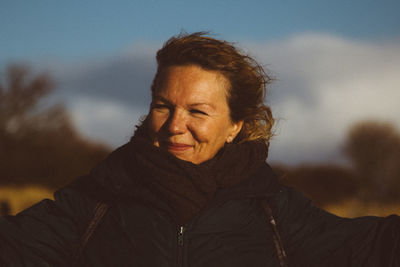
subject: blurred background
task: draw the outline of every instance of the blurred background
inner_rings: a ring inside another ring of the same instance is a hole
[[[156,52],[168,38],[182,31],[210,31],[214,37],[234,42],[246,52],[255,57],[275,79],[268,92],[266,102],[271,106],[276,118],[275,135],[270,144],[269,163],[273,166],[283,183],[297,187],[312,199],[315,204],[342,216],[348,216],[400,214],[400,45],[400,2],[395,0],[282,1],[255,0],[239,1],[194,1],[172,0],[122,1],[89,0],[85,1],[15,0],[0,0],[0,214],[14,214],[43,198],[51,198],[53,191],[77,177],[86,173],[112,150],[128,141],[139,118],[147,113],[150,100],[149,87],[156,68],[154,56]]]

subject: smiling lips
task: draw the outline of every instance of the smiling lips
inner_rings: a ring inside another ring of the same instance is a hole
[[[192,145],[189,145],[181,143],[174,143],[168,142],[167,145],[167,149],[172,152],[180,152],[185,151],[193,147]]]

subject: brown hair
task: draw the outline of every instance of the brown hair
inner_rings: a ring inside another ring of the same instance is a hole
[[[233,44],[223,40],[218,40],[208,36],[201,32],[189,34],[182,33],[169,39],[157,53],[156,60],[157,58],[158,68],[152,84],[152,95],[154,96],[162,71],[169,66],[197,64],[205,69],[221,72],[230,82],[230,87],[228,91],[228,104],[232,121],[237,122],[243,120],[244,122],[240,132],[233,142],[237,143],[252,140],[262,140],[267,143],[271,136],[271,131],[274,121],[270,108],[264,104],[264,99],[266,95],[266,86],[272,79],[267,75],[262,67],[254,59],[238,50]]]

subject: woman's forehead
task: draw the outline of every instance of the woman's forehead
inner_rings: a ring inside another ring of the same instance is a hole
[[[190,89],[191,88],[201,89],[202,88],[210,89],[215,87],[222,88],[225,90],[231,85],[229,81],[222,72],[218,71],[205,69],[198,65],[176,65],[167,67],[160,72],[156,88],[155,89],[159,92],[167,90],[171,88],[185,86]],[[186,89],[185,87],[180,89]]]
[[[175,65],[167,66],[159,70],[159,74],[160,82],[164,82],[162,80],[168,79],[170,77],[171,73],[174,73],[185,72],[186,76],[189,72],[192,76],[206,76],[207,78],[216,80],[220,82],[224,82],[228,85],[230,85],[230,81],[222,71],[205,68],[200,65],[196,64],[187,64],[183,65]]]
[[[163,74],[164,77],[161,79],[153,96],[153,101],[160,100],[164,102],[170,102],[175,104],[180,102],[186,105],[196,106],[203,105],[215,105],[215,103],[221,103],[226,102],[226,93],[227,83],[226,78],[219,73],[220,72],[205,70],[199,66],[174,66],[167,69]]]

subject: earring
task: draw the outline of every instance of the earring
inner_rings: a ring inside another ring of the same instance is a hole
[[[231,143],[232,141],[232,137],[230,135],[227,139],[227,143]]]

